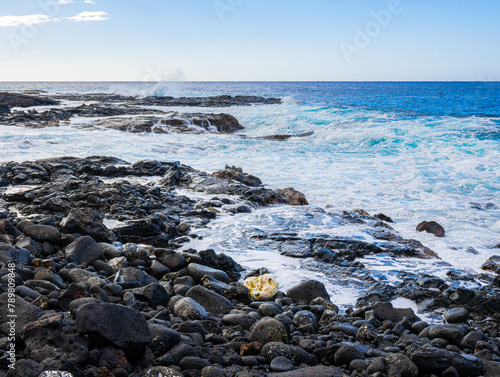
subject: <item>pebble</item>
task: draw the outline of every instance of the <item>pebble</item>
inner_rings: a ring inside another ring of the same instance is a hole
[[[176,302],[174,308],[174,314],[184,320],[202,320],[208,318],[207,311],[203,307],[190,297],[183,297]]]
[[[272,360],[270,365],[270,369],[275,372],[286,372],[290,371],[294,369],[294,364],[291,360],[287,358],[282,356],[277,356],[279,357],[276,357]]]
[[[466,308],[460,307],[456,307],[448,310],[444,313],[444,317],[446,321],[447,322],[453,324],[458,323],[462,323],[466,322],[469,316],[469,312]]]

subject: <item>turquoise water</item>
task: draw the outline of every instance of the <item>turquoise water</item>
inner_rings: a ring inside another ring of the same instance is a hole
[[[442,258],[454,265],[475,269],[496,251],[490,248],[500,242],[500,82],[452,83],[253,83],[0,83],[0,90],[42,89],[51,92],[99,92],[139,95],[201,96],[222,94],[275,96],[283,98],[283,104],[245,107],[201,109],[208,112],[227,112],[237,117],[246,129],[234,135],[148,135],[128,134],[110,130],[85,130],[78,127],[90,123],[91,119],[75,119],[72,124],[50,129],[26,130],[0,125],[0,160],[26,160],[59,155],[85,155],[99,154],[114,155],[130,161],[145,158],[179,161],[207,171],[219,170],[227,164],[241,166],[245,171],[259,176],[271,187],[293,187],[305,193],[311,204],[336,210],[362,208],[371,213],[385,213],[396,221],[395,228],[405,236],[418,239],[438,252]],[[436,220],[446,228],[447,236],[442,239],[413,231],[421,220]],[[256,137],[274,134],[295,134],[314,130],[313,136],[278,141],[244,139],[241,135]],[[472,247],[480,253],[476,255],[465,252],[466,247]],[[178,108],[182,111],[200,111],[200,109]]]

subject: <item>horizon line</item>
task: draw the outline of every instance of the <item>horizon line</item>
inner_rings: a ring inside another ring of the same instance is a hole
[[[499,83],[500,80],[199,80],[167,81],[169,80],[161,81],[126,80],[9,80],[0,80],[0,83],[208,83],[212,82],[241,83],[249,83],[253,82],[260,83],[278,83],[319,82],[323,83],[344,82],[369,83]]]

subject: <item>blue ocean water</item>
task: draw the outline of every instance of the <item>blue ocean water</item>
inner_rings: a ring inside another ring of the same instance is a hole
[[[115,92],[126,95],[189,96],[206,96],[226,94],[237,95],[253,95],[283,97],[289,96],[306,103],[345,107],[354,107],[387,112],[396,112],[412,116],[444,116],[463,117],[474,116],[500,118],[500,81],[478,81],[476,82],[170,82],[166,83],[148,82],[0,82],[0,90],[45,90],[51,92]]]
[[[206,171],[219,170],[227,164],[241,166],[245,171],[259,176],[271,187],[293,187],[305,193],[311,204],[332,210],[362,208],[371,213],[384,213],[396,221],[395,228],[407,237],[416,238],[439,253],[444,260],[454,265],[476,270],[496,250],[491,248],[500,242],[500,82],[490,82],[174,82],[170,83],[128,82],[66,83],[0,83],[0,90],[45,90],[49,92],[100,92],[130,95],[184,96],[231,95],[254,95],[283,98],[283,105],[199,109],[179,108],[174,110],[192,111],[227,112],[237,117],[245,129],[233,135],[165,135],[129,134],[111,130],[89,130],[79,127],[93,121],[81,118],[59,127],[34,130],[14,128],[0,125],[0,160],[26,160],[59,155],[114,155],[130,161],[145,158],[176,160]],[[446,228],[447,236],[441,240],[429,234],[415,233],[415,226],[422,220],[436,220]],[[264,136],[274,134],[295,134],[314,130],[312,136],[285,141],[257,140],[240,136]],[[479,255],[466,252],[467,247],[475,248]]]

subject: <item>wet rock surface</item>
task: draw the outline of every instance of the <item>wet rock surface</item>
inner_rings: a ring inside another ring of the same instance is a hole
[[[251,96],[183,97],[179,98],[169,97],[131,97],[102,94],[56,94],[57,101],[42,95],[38,96],[0,92],[0,124],[32,128],[56,127],[67,124],[77,117],[89,119],[83,122],[77,122],[77,127],[98,128],[106,128],[135,133],[196,133],[211,132],[230,133],[244,129],[233,116],[226,114],[196,113],[182,113],[165,110],[169,107],[220,107],[243,106],[262,104],[280,104],[282,99]],[[32,107],[43,106],[49,107],[39,110],[35,109],[11,111],[11,107]],[[76,101],[84,103],[78,106],[64,106],[63,101]]]
[[[474,376],[495,375],[500,361],[499,343],[500,291],[492,276],[467,275],[462,271],[451,271],[447,278],[398,272],[399,281],[384,281],[355,260],[360,257],[388,255],[434,257],[434,253],[418,242],[403,239],[384,222],[387,218],[354,211],[337,214],[320,213],[344,224],[362,224],[377,241],[372,243],[349,238],[251,230],[256,244],[301,259],[309,258],[310,267],[365,285],[365,294],[345,310],[340,310],[322,282],[306,279],[284,292],[278,289],[255,300],[243,283],[244,278],[266,276],[269,270],[246,271],[228,255],[189,247],[198,230],[220,216],[232,216],[242,204],[254,213],[265,206],[295,204],[290,197],[265,187],[259,179],[231,166],[214,176],[177,163],[154,161],[127,162],[111,157],[96,156],[87,158],[55,158],[22,163],[10,162],[0,165],[0,183],[10,190],[0,201],[0,375],[43,376],[298,376]],[[7,337],[11,334],[7,315],[9,279],[15,282],[16,326],[16,371],[9,370]],[[416,302],[419,308],[442,316],[440,323],[425,323],[413,309],[394,307],[390,300],[400,296]],[[496,259],[491,259],[487,271],[496,272]],[[303,212],[312,217],[318,214],[304,205]]]
[[[98,94],[57,94],[54,98],[58,100],[81,101],[90,101],[105,102],[114,104],[127,102],[142,106],[176,106],[199,107],[219,107],[242,106],[246,106],[258,104],[280,104],[282,99],[276,98],[267,98],[256,96],[231,96],[227,95],[198,97],[172,97],[168,96],[160,97],[155,96],[139,97],[121,96],[123,95],[96,93]]]
[[[59,103],[52,99],[44,97],[38,96],[27,95],[19,93],[0,92],[0,105],[11,107],[27,107],[38,106],[55,105]]]
[[[92,123],[92,126],[97,128],[101,127],[134,133],[199,133],[208,132],[231,133],[244,129],[239,122],[232,116],[228,114],[218,114],[186,113],[180,114],[175,112],[167,115],[152,117],[135,117],[131,119],[117,118],[109,118],[98,120]]]
[[[423,221],[417,225],[416,230],[420,232],[424,231],[428,233],[432,233],[438,237],[444,237],[445,235],[445,230],[441,225],[434,221]]]

